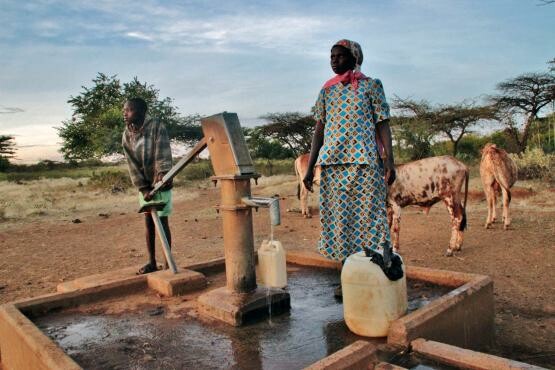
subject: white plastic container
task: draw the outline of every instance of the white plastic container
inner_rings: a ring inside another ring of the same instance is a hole
[[[275,240],[272,241],[264,240],[261,246],[258,250],[258,274],[261,284],[267,287],[278,288],[283,288],[287,286],[287,276],[285,251],[281,243]]]
[[[349,329],[356,334],[368,337],[382,337],[387,336],[390,324],[395,320],[406,313],[408,305],[406,287],[406,275],[396,281],[389,280],[378,265],[370,261],[370,258],[365,256],[365,252],[359,252],[348,257],[342,269],[341,278],[344,314],[344,318]]]

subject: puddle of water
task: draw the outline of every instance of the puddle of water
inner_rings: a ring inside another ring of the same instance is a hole
[[[95,314],[85,314],[71,311],[55,313],[34,320],[38,327],[56,342],[77,362],[86,369],[182,369],[186,368],[215,369],[300,369],[331,354],[361,338],[350,332],[344,323],[342,304],[333,297],[333,289],[339,282],[338,271],[311,269],[300,269],[290,272],[288,278],[291,307],[290,312],[237,328],[221,323],[208,324],[187,316],[179,319],[165,317],[165,310],[155,306],[119,315]],[[409,311],[413,311],[450,290],[448,288],[408,281]]]

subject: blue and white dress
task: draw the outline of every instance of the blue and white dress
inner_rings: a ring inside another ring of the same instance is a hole
[[[389,107],[386,100],[381,80],[367,78],[359,81],[356,91],[348,84],[338,83],[321,90],[313,111],[316,120],[324,124],[324,142],[319,152],[318,162],[321,166],[320,209],[321,234],[318,247],[319,252],[327,258],[342,261],[352,254],[361,251],[365,246],[381,252],[390,245],[390,235],[386,211],[386,188],[383,169],[378,153],[375,129],[377,123],[389,118]]]

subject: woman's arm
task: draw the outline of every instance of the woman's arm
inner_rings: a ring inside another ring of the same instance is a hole
[[[314,168],[316,164],[318,158],[319,152],[323,144],[324,136],[324,124],[318,121],[315,127],[315,131],[312,140],[310,156],[307,171],[303,180],[304,185],[309,191],[313,192],[313,186],[312,186],[314,174]]]
[[[382,159],[384,164],[385,176],[386,183],[390,185],[394,182],[395,178],[395,173],[393,152],[392,145],[392,138],[391,131],[389,123],[389,119],[387,119],[377,123],[376,127],[378,139],[380,140],[383,146],[384,152]]]

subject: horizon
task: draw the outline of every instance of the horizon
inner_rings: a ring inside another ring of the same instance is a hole
[[[0,76],[0,135],[14,136],[17,147],[15,164],[36,162],[42,159],[62,160],[55,128],[72,116],[68,99],[81,93],[99,72],[118,76],[123,83],[137,76],[141,82],[154,85],[160,92],[160,98],[170,97],[183,115],[193,114],[208,115],[223,111],[237,112],[242,124],[250,127],[261,122],[260,116],[270,112],[309,112],[323,83],[333,75],[329,65],[329,50],[335,41],[345,37],[360,42],[364,52],[363,73],[382,79],[388,100],[395,95],[405,98],[424,99],[434,104],[452,104],[468,99],[479,99],[495,92],[495,84],[525,73],[548,71],[547,63],[555,57],[553,17],[555,5],[543,5],[540,0],[480,1],[401,0],[384,3],[376,1],[362,4],[352,1],[337,4],[329,1],[286,1],[262,5],[246,0],[206,3],[194,0],[186,3],[150,1],[139,4],[129,1],[111,2],[55,1],[4,2],[0,19],[4,26],[0,38],[0,52],[11,57],[3,60]]]

